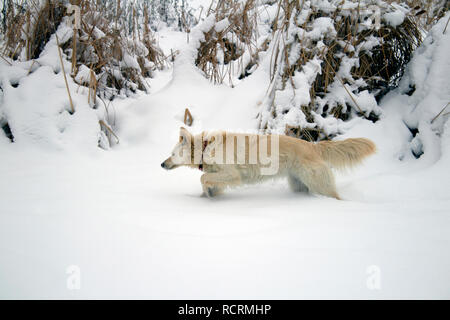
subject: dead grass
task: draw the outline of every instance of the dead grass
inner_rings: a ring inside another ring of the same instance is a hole
[[[312,10],[304,23],[296,26],[308,31],[316,18],[323,17],[331,17],[336,31],[336,36],[322,39],[325,46],[317,47],[317,41],[311,41],[297,37],[293,43],[301,43],[301,49],[299,57],[293,64],[290,60],[292,43],[282,46],[274,46],[275,50],[272,54],[274,63],[272,65],[271,80],[275,81],[275,74],[281,75],[280,84],[272,86],[284,91],[288,83],[295,88],[292,78],[295,72],[300,71],[307,62],[318,57],[321,61],[321,73],[317,75],[310,91],[311,104],[300,106],[308,122],[314,123],[313,111],[321,113],[324,118],[329,115],[347,121],[352,115],[352,105],[343,105],[339,102],[333,105],[325,105],[320,112],[316,100],[327,96],[330,85],[337,82],[341,84],[355,106],[357,115],[374,121],[378,120],[378,115],[372,113],[368,115],[364,114],[352,94],[368,89],[378,100],[390,90],[396,86],[403,73],[404,67],[410,59],[413,51],[421,42],[420,28],[411,17],[407,16],[402,24],[396,27],[384,24],[378,29],[360,28],[365,18],[360,14],[364,8],[358,5],[358,8],[349,10],[338,7],[334,12],[324,12],[318,7],[311,6]],[[299,21],[298,17],[302,12],[303,1],[280,0],[278,9],[282,18],[273,23],[273,33],[281,37],[277,41],[287,42],[287,37],[292,19],[294,14],[294,21]],[[372,37],[381,39],[380,44],[368,50],[360,50],[357,57],[359,61],[358,66],[351,69],[351,79],[341,79],[337,74],[343,58],[355,58],[355,48]],[[286,134],[313,141],[331,138],[324,134],[319,125],[314,128],[288,127]],[[359,78],[367,84],[359,87],[354,93],[346,85],[354,85]],[[280,64],[274,61],[282,61],[282,70],[280,70]],[[278,115],[273,107],[273,117]],[[262,129],[267,129],[267,124],[263,124]],[[274,104],[274,97],[270,103]]]
[[[142,25],[134,16],[133,25],[129,29],[127,13],[135,8],[123,8],[118,0],[114,1],[116,10],[111,10],[112,2],[80,0],[72,0],[71,3],[79,6],[81,10],[81,26],[79,30],[74,29],[73,35],[68,41],[61,43],[61,47],[65,54],[70,57],[72,64],[71,75],[75,78],[82,63],[90,68],[95,76],[95,93],[103,98],[112,99],[117,95],[131,93],[137,90],[146,91],[149,87],[145,80],[156,69],[165,67],[169,63],[157,45],[149,28],[148,7],[144,7]],[[38,58],[44,47],[63,20],[67,13],[65,2],[58,0],[46,0],[41,6],[37,0],[29,1],[10,1],[7,7],[6,20],[5,41],[0,55],[14,59],[27,60]],[[138,61],[139,67],[126,65],[123,60],[125,55],[131,56]]]
[[[237,62],[237,68],[240,68],[245,74],[245,66],[239,60],[247,49],[254,57],[257,53],[256,42],[256,11],[254,10],[257,3],[256,0],[239,1],[235,0],[223,0],[216,3],[213,1],[209,9],[210,14],[214,14],[217,22],[228,19],[229,23],[228,27],[218,31],[214,27],[204,34],[205,40],[201,42],[195,63],[205,74],[207,78],[216,83],[222,83],[226,77],[229,77],[230,83],[234,65],[230,62]]]

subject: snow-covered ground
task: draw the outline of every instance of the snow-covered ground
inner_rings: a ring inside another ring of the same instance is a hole
[[[425,153],[419,160],[410,155],[411,133],[403,123],[404,112],[424,108],[418,101],[429,99],[437,104],[432,107],[439,111],[450,92],[448,79],[440,79],[450,69],[443,53],[449,45],[447,34],[439,49],[422,50],[415,63],[427,67],[419,74],[413,66],[408,77],[443,86],[437,94],[425,85],[417,89],[419,96],[405,97],[400,88],[385,98],[382,104],[384,117],[376,123],[356,119],[343,137],[368,137],[377,144],[378,152],[355,171],[337,174],[338,190],[344,201],[311,195],[290,193],[285,181],[274,181],[262,185],[241,187],[215,199],[201,198],[200,171],[182,168],[168,172],[159,167],[176,142],[185,107],[189,107],[194,117],[193,131],[222,127],[234,131],[256,129],[256,114],[268,84],[257,73],[232,88],[210,84],[194,67],[180,58],[173,69],[160,72],[150,82],[152,94],[115,103],[116,129],[121,142],[108,151],[82,146],[97,138],[89,111],[80,112],[85,118],[73,121],[68,133],[49,141],[36,134],[55,135],[39,130],[50,120],[42,117],[43,107],[29,116],[41,119],[35,127],[23,127],[22,136],[31,138],[11,144],[2,135],[0,144],[0,298],[226,298],[230,299],[333,298],[450,298],[450,122],[443,122],[439,139],[427,133],[426,124],[422,124],[421,137]],[[41,91],[29,90],[29,96],[17,98],[17,118],[24,120],[21,110],[46,99],[53,105],[49,83],[42,84]],[[182,36],[172,31],[159,38],[164,49],[176,47]],[[72,291],[66,284],[73,277],[71,265],[80,271],[81,288]],[[18,83],[20,88],[36,85],[46,68]],[[64,84],[59,73],[59,92],[64,93]]]

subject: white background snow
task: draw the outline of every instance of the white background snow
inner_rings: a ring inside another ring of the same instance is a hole
[[[248,131],[257,127],[256,117],[268,84],[263,69],[231,88],[225,85],[213,85],[189,62],[190,50],[184,34],[166,29],[159,32],[160,45],[166,51],[181,50],[173,68],[159,72],[150,80],[151,94],[114,102],[116,128],[121,143],[106,151],[96,147],[98,125],[96,112],[86,106],[86,98],[74,83],[72,90],[77,110],[74,115],[67,115],[67,97],[62,75],[45,64],[26,78],[23,73],[31,67],[16,68],[19,87],[3,86],[10,93],[3,109],[17,129],[15,144],[0,134],[0,298],[154,298],[201,299],[394,298],[450,298],[450,124],[444,115],[432,127],[430,121],[450,99],[449,31],[442,33],[448,14],[431,32],[423,47],[418,49],[400,86],[381,101],[382,119],[375,123],[360,119],[352,121],[342,138],[367,136],[377,144],[378,152],[354,171],[337,174],[337,187],[343,201],[312,195],[291,193],[283,180],[262,185],[241,187],[213,200],[201,197],[200,171],[183,168],[168,172],[159,167],[176,142],[184,111],[188,106],[194,118],[193,131],[222,128],[235,131]],[[417,160],[410,154],[411,133],[404,124],[409,121],[422,121],[419,137],[424,147],[424,155]],[[79,266],[81,283],[80,290],[69,290],[67,267]],[[12,78],[11,69],[0,62],[2,84]],[[412,80],[417,86],[412,97],[402,93]],[[381,286],[370,286],[374,271]]]

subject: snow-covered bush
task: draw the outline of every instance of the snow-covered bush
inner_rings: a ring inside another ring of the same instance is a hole
[[[404,68],[414,50],[420,42],[421,35],[415,24],[408,18],[409,8],[403,5],[378,1],[375,6],[372,1],[283,1],[278,4],[277,14],[272,23],[271,48],[271,84],[260,114],[260,129],[282,132],[309,140],[328,139],[342,132],[346,122],[359,116],[376,122],[382,111],[376,102],[399,83]]]
[[[257,40],[257,1],[253,0],[240,1],[236,0],[226,0],[211,3],[216,5],[211,10],[209,17],[201,27],[203,33],[198,50],[195,63],[205,74],[210,79],[215,83],[223,83],[225,80],[232,84],[234,76],[238,69],[244,74],[243,65],[250,69],[259,48],[255,45]]]
[[[413,51],[420,43],[422,34],[411,17],[411,10],[407,5],[384,1],[357,0],[289,1],[253,0],[243,1],[227,0],[218,1],[208,17],[198,29],[204,32],[199,38],[195,63],[212,82],[219,83],[225,82],[231,85],[250,75],[261,65],[269,66],[267,72],[270,83],[259,114],[260,129],[266,132],[280,132],[310,140],[328,139],[342,132],[346,122],[359,116],[376,122],[382,112],[377,103],[386,93],[395,88]]]
[[[388,107],[395,108],[402,107],[402,120],[411,132],[411,140],[402,157],[413,155],[417,158],[424,156],[432,163],[441,157],[441,136],[450,116],[450,84],[449,80],[450,68],[450,60],[448,56],[450,49],[450,29],[444,30],[450,18],[449,12],[431,28],[421,46],[415,51],[411,60],[405,69],[405,73],[397,89],[391,92],[382,102]]]
[[[52,147],[61,147],[72,145],[99,146],[107,149],[112,141],[118,142],[110,125],[109,104],[116,96],[129,96],[140,90],[145,91],[149,89],[146,79],[155,69],[164,67],[168,63],[153,39],[149,20],[148,7],[141,6],[140,15],[136,14],[135,1],[82,1],[50,0],[17,1],[9,0],[2,3],[2,30],[0,40],[0,135],[2,139],[6,136],[11,142],[34,145],[43,143]],[[80,26],[76,28],[67,10],[71,3],[80,6]]]
[[[7,137],[12,141],[25,141],[36,138],[55,143],[64,136],[68,136],[68,127],[85,128],[94,142],[104,148],[108,148],[110,142],[116,140],[109,121],[109,101],[118,96],[124,97],[132,95],[139,90],[146,92],[150,88],[146,80],[154,70],[167,66],[168,62],[154,40],[150,27],[149,9],[144,1],[81,1],[49,0],[17,1],[9,0],[3,4],[1,48],[0,103],[0,125]],[[19,86],[18,91],[28,91],[30,97],[36,97],[31,84],[41,86],[43,94],[48,93],[52,95],[57,91],[56,97],[48,96],[52,101],[35,107],[36,111],[26,103],[18,107],[13,107],[17,102],[15,96],[20,95],[15,88]],[[80,10],[80,24],[76,27],[76,17],[71,17],[68,11],[70,4],[77,4]],[[42,119],[58,119],[67,113],[74,116],[64,118],[64,124],[51,124]],[[38,79],[56,85],[56,77],[61,83],[55,89],[39,83]],[[32,119],[35,124],[45,121],[44,129],[35,128],[33,124],[26,123]],[[78,124],[84,120],[86,124]],[[67,103],[61,103],[64,98]],[[32,125],[33,129],[26,127]]]
[[[59,41],[63,51],[72,62],[71,73],[75,80],[81,85],[89,85],[94,86],[97,95],[102,98],[111,99],[117,95],[128,96],[139,90],[148,91],[148,85],[144,78],[151,76],[152,71],[158,68],[163,68],[167,62],[162,52],[155,43],[150,27],[149,7],[142,1],[138,2],[139,6],[130,1],[73,1],[79,4],[81,19],[79,29],[71,27],[67,9],[70,4],[68,0],[49,0],[41,1],[35,0],[28,2],[18,2],[10,1],[7,7],[5,38],[3,51],[5,55],[15,60],[25,61],[32,59],[38,59],[50,37],[60,25],[65,24],[63,36]],[[86,70],[91,70],[93,76]],[[82,74],[78,75],[79,70]]]

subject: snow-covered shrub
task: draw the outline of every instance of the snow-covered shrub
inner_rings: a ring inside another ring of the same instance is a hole
[[[357,117],[362,117],[375,122],[382,113],[376,102],[398,84],[406,64],[410,59],[412,53],[420,42],[421,35],[417,27],[408,17],[409,8],[404,5],[379,1],[374,6],[372,1],[325,1],[282,1],[277,4],[277,14],[272,22],[271,53],[273,60],[271,64],[271,84],[260,114],[260,128],[269,132],[277,131],[309,140],[328,139],[342,132],[345,122]]]
[[[22,61],[38,58],[48,40],[61,22],[65,14],[66,10],[63,1],[15,1],[9,0],[3,3],[3,28],[4,40],[2,53],[13,59],[18,59]]]
[[[141,0],[139,14],[134,1],[82,1],[50,0],[16,1],[8,0],[4,7],[2,34],[0,41],[1,50],[0,99],[0,128],[9,140],[23,143],[37,138],[41,141],[46,141],[53,145],[58,145],[63,140],[80,140],[83,136],[88,144],[96,143],[103,148],[108,148],[109,142],[115,141],[114,134],[109,123],[109,100],[113,100],[116,96],[129,96],[140,90],[145,91],[149,89],[146,79],[155,69],[164,67],[168,62],[154,41],[150,26],[148,9]],[[67,11],[69,4],[79,4],[81,20],[79,29],[75,28]],[[44,95],[51,102],[34,105],[33,100],[43,99],[38,93]],[[21,95],[27,95],[27,102],[18,103],[16,98]],[[40,86],[41,92],[31,89]],[[85,134],[75,133],[81,130],[86,130]]]
[[[164,67],[165,61],[162,52],[156,44],[149,28],[148,8],[144,8],[142,17],[135,16],[127,19],[126,14],[130,12],[136,12],[135,9],[115,9],[119,14],[114,16],[109,8],[111,1],[104,6],[93,5],[89,2],[83,2],[81,8],[82,22],[81,29],[76,31],[75,36],[64,47],[65,51],[76,63],[76,68],[72,70],[75,75],[82,64],[93,70],[96,76],[97,92],[100,96],[110,99],[117,95],[130,95],[138,90],[148,91],[149,87],[144,78],[151,76],[153,70]],[[105,15],[107,11],[110,15]]]
[[[17,2],[11,1],[8,6],[7,21],[7,27],[5,31],[4,54],[13,59],[23,61],[38,58],[50,37],[61,24],[66,24],[65,32],[59,41],[64,53],[72,60],[71,73],[76,81],[83,79],[79,84],[84,85],[94,82],[97,95],[102,98],[111,99],[117,96],[128,96],[139,90],[146,91],[150,88],[144,78],[151,76],[153,70],[164,67],[167,62],[162,52],[156,44],[150,28],[149,8],[141,1],[138,8],[132,1],[75,1],[80,7],[81,22],[79,29],[72,28],[67,12],[67,8],[70,3],[66,0],[35,0],[28,2]],[[84,73],[78,76],[78,70],[85,71],[91,69],[95,77],[89,76],[89,82]]]
[[[382,112],[377,103],[386,93],[395,88],[413,51],[420,43],[422,34],[411,18],[411,10],[406,4],[377,0],[332,0],[312,1],[288,0],[274,1],[270,0],[246,1],[225,0],[219,1],[212,8],[208,18],[195,29],[203,31],[199,41],[195,63],[212,82],[219,83],[225,82],[231,85],[252,74],[261,65],[268,66],[267,75],[271,82],[259,113],[260,129],[267,132],[280,132],[310,140],[328,139],[342,132],[346,122],[359,116],[376,122]]]
[[[233,76],[238,72],[245,74],[246,68],[250,68],[254,63],[258,50],[256,45],[257,41],[257,1],[253,0],[237,1],[239,0],[226,0],[217,2],[215,7],[211,9],[209,17],[201,26],[203,34],[198,50],[195,64],[205,73],[206,77],[210,79],[215,83],[222,83],[227,80],[231,85]]]
[[[398,88],[391,92],[382,102],[388,107],[395,107],[402,106],[402,120],[411,132],[411,139],[407,151],[401,156],[405,157],[413,155],[417,158],[424,156],[428,161],[433,162],[439,159],[441,155],[441,136],[450,116],[450,82],[448,81],[450,72],[450,60],[448,56],[450,49],[450,27],[443,33],[450,18],[450,13],[446,13],[430,30],[420,47],[415,51],[411,60],[406,67],[404,76],[400,82]]]
[[[31,60],[22,62],[9,59],[0,59],[0,130],[0,149],[9,142],[32,148],[42,148],[48,150],[74,149],[85,150],[94,149],[98,146],[109,148],[109,143],[106,133],[110,127],[107,123],[107,115],[104,108],[92,108],[87,97],[88,89],[80,86],[68,75],[64,76],[58,56],[58,48],[55,34],[53,34],[45,46],[37,63]],[[70,71],[70,65],[69,61],[63,60],[64,69]],[[61,38],[63,29],[57,29],[58,34]],[[68,81],[65,86],[65,77]]]

